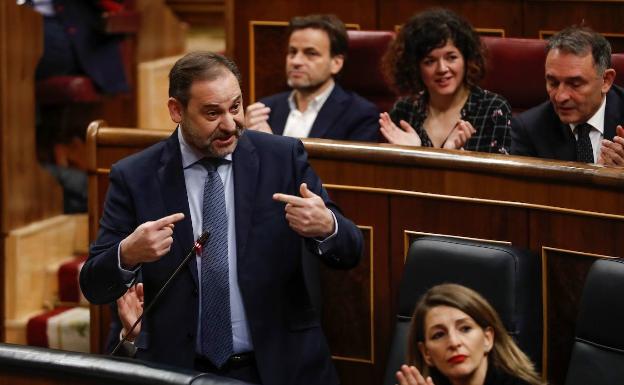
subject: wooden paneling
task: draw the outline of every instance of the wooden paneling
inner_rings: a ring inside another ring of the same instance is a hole
[[[397,25],[402,25],[414,14],[432,7],[444,7],[452,10],[465,17],[474,27],[486,29],[502,29],[507,37],[516,37],[523,36],[522,17],[522,1],[512,0],[452,0],[443,2],[432,0],[419,1],[399,0],[385,0],[379,2],[379,22],[378,29],[391,30]]]
[[[136,62],[140,63],[183,53],[185,48],[185,39],[188,26],[180,21],[172,11],[165,3],[165,0],[135,0],[137,10],[141,16],[141,27],[137,37]]]
[[[226,5],[224,0],[166,0],[166,3],[178,17],[181,20],[192,25],[222,25],[224,22],[224,17]]]
[[[562,384],[565,376],[573,345],[577,317],[584,283],[592,263],[599,258],[611,258],[605,255],[580,253],[574,251],[542,247],[542,268],[544,312],[545,316],[543,328],[544,340],[542,367],[545,368],[547,377],[551,379],[553,384]]]
[[[1,270],[4,278],[5,248],[5,238],[10,231],[36,221],[51,217],[61,212],[62,208],[61,190],[54,179],[40,167],[36,159],[35,142],[34,71],[38,60],[42,52],[42,18],[30,8],[17,6],[15,1],[0,2],[0,236],[1,240],[0,259]],[[5,298],[4,285],[0,285],[0,321],[4,322],[4,314]],[[4,340],[4,328],[0,328],[0,340]]]
[[[0,3],[0,109],[0,161],[2,166],[0,170],[1,200],[1,230],[2,234],[35,221],[60,213],[62,201],[59,188],[53,178],[39,166],[35,154],[34,74],[36,65],[42,52],[42,28],[41,17],[28,7],[21,7],[10,1]]]
[[[250,54],[249,59],[249,98],[252,103],[263,97],[287,90],[285,64],[288,41],[287,31],[288,25],[288,21],[251,21],[249,24],[250,35],[249,33]]]
[[[624,229],[624,176],[620,171],[596,166],[499,155],[308,139],[304,141],[312,164],[323,180],[332,198],[354,222],[362,228],[366,241],[366,251],[362,262],[356,269],[346,272],[322,271],[323,323],[342,382],[346,384],[377,384],[382,382],[392,330],[398,286],[403,269],[406,239],[416,233],[430,233],[507,242],[544,256],[545,346],[543,362],[551,384],[562,384],[572,339],[580,294],[589,264],[597,256],[624,257],[624,250],[618,237]],[[168,136],[160,131],[99,128],[94,124],[90,131],[90,151],[91,235],[94,240],[110,163]],[[105,337],[107,322],[94,307],[95,334],[93,338],[98,341]]]
[[[604,1],[552,1],[524,0],[524,33],[526,37],[539,37],[539,31],[557,31],[574,24],[584,24],[602,33],[620,34],[624,33],[624,27],[621,22],[624,18],[624,4],[620,2]],[[612,40],[615,52],[622,52],[624,45],[621,40]]]
[[[387,355],[388,346],[381,341],[389,341],[391,337],[390,330],[392,319],[387,282],[377,279],[388,275],[388,236],[389,222],[387,197],[373,193],[337,190],[327,186],[331,198],[336,201],[340,201],[343,212],[361,228],[365,239],[365,251],[361,262],[355,269],[348,271],[338,271],[324,268],[321,273],[323,300],[323,327],[328,339],[336,367],[344,384],[357,384],[368,383],[371,378],[381,378],[384,363],[379,362]]]

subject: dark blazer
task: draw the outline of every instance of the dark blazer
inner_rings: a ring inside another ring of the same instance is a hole
[[[379,112],[374,104],[353,92],[346,91],[337,83],[320,110],[309,134],[309,138],[320,138],[329,139],[379,142]],[[268,124],[272,129],[274,134],[282,135],[290,110],[288,99],[291,92],[287,91],[261,99],[260,102],[271,108]]]
[[[355,225],[341,214],[338,208],[331,202],[318,177],[307,162],[307,154],[299,140],[256,132],[248,131],[240,139],[233,156],[234,189],[238,279],[254,347],[259,374],[264,384],[337,384],[338,380],[320,324],[304,282],[301,265],[302,245],[301,237],[291,230],[285,218],[284,204],[273,200],[272,193],[298,194],[299,183],[306,182],[311,190],[320,195],[335,215],[338,223],[338,234],[324,245],[321,260],[331,267],[350,268],[358,262],[362,249],[362,235]],[[177,212],[185,213],[185,219],[175,225],[171,251],[157,262],[143,264],[141,269],[146,305],[150,302],[162,284],[184,257],[194,243],[177,131],[170,138],[113,165],[110,174],[110,182],[98,235],[80,275],[81,289],[90,302],[100,304],[113,301],[127,291],[118,267],[117,249],[120,241],[140,224]],[[195,355],[198,318],[198,279],[196,263],[192,261],[186,270],[175,280],[143,323],[140,334],[135,342],[138,358],[192,368]],[[316,241],[305,240],[310,250],[316,252]]]
[[[561,122],[549,100],[512,118],[511,140],[511,154],[571,161],[576,161],[576,140],[568,124]],[[624,124],[624,89],[613,85],[607,95],[605,111],[605,117],[604,138],[611,141],[615,135],[616,125]]]

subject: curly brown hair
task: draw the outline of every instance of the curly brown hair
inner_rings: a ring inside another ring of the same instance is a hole
[[[450,10],[434,8],[415,15],[402,26],[396,38],[391,44],[383,58],[382,67],[387,80],[395,90],[404,95],[416,95],[425,89],[420,74],[420,62],[434,49],[442,47],[450,40],[463,55],[466,65],[464,83],[470,86],[474,86],[483,78],[485,71],[484,49],[479,37],[468,22]]]

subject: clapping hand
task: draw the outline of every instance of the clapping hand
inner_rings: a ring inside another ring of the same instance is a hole
[[[470,122],[462,120],[459,120],[443,144],[442,148],[449,149],[462,149],[465,144],[472,136],[476,131]]]
[[[245,115],[245,126],[247,129],[269,133],[273,133],[271,128],[268,123],[269,116],[271,109],[260,102],[256,102],[248,106]]]
[[[125,336],[143,312],[144,296],[143,283],[138,283],[135,285],[131,286],[125,294],[117,300],[117,306],[118,314],[123,326],[122,335]],[[127,338],[128,341],[133,341],[140,332],[141,328],[141,324],[139,323]]]
[[[624,167],[624,129],[620,124],[616,128],[616,135],[612,141],[605,139],[602,140],[600,151],[597,163],[609,166]]]
[[[425,379],[416,367],[412,366],[402,365],[400,371],[396,372],[396,377],[398,381],[398,385],[434,385],[433,381],[430,376]]]
[[[380,123],[380,130],[383,135],[388,141],[389,143],[394,144],[418,146],[422,146],[422,141],[418,134],[410,124],[403,120],[399,122],[401,128],[397,127],[391,119],[388,113],[385,112],[380,114],[379,125]]]

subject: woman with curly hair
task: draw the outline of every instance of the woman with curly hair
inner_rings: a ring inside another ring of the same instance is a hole
[[[399,385],[543,385],[542,381],[536,372],[529,358],[521,351],[507,332],[495,310],[481,295],[469,288],[455,284],[443,284],[432,287],[421,298],[416,306],[411,322],[408,343],[408,365],[403,365],[396,374]]]
[[[510,146],[510,131],[511,109],[507,101],[501,96],[478,87],[478,83],[485,73],[482,42],[468,22],[449,10],[441,9],[432,9],[416,15],[403,25],[395,40],[384,57],[384,73],[395,89],[404,96],[397,101],[390,113],[380,113],[380,131],[390,143],[398,144],[499,153],[507,153]]]

